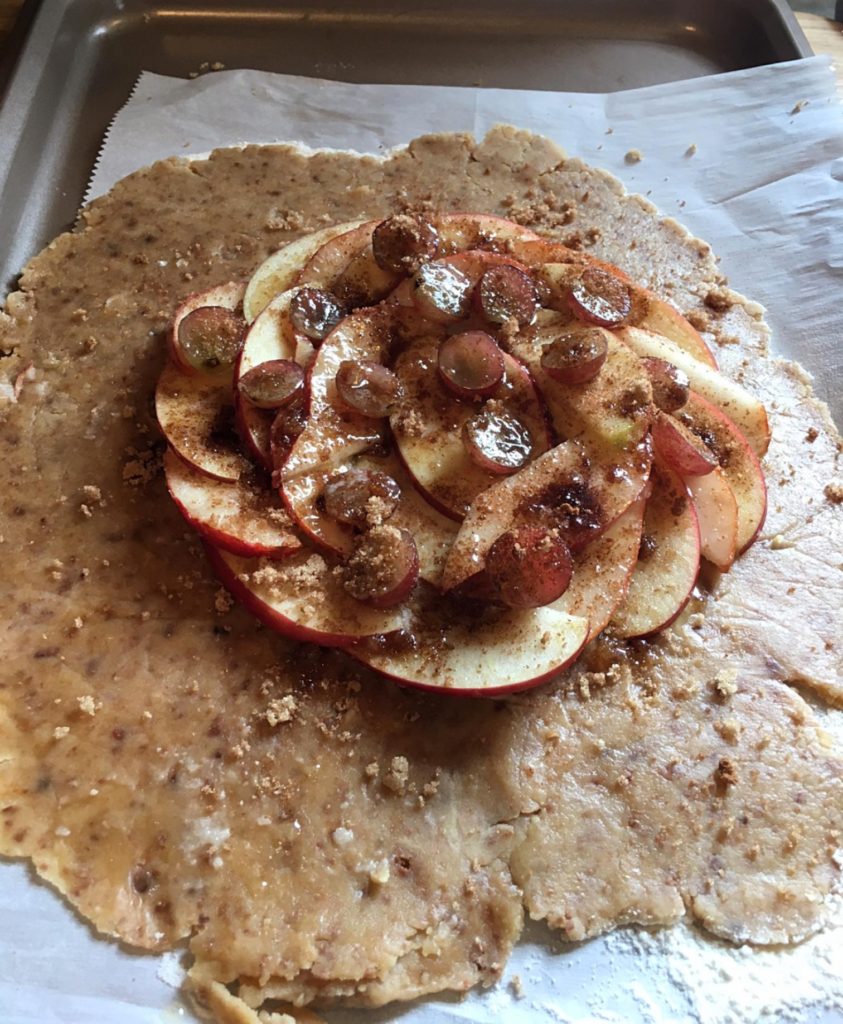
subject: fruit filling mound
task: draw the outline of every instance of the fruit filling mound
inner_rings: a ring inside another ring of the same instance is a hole
[[[703,338],[674,308],[612,266],[500,218],[478,214],[406,215],[339,225],[299,238],[268,258],[247,282],[230,282],[189,298],[176,312],[156,396],[157,417],[169,444],[164,463],[170,495],[204,541],[211,564],[228,591],[266,624],[291,638],[339,647],[376,670],[403,683],[461,693],[490,694],[534,686],[566,667],[605,629],[621,640],[656,635],[678,618],[694,590],[702,558],[723,573],[752,544],[765,518],[766,490],[760,462],[770,440],[764,405],[720,371]]]

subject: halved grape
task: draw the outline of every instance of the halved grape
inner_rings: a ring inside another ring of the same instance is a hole
[[[337,474],[329,480],[322,495],[327,514],[336,520],[362,529],[369,525],[379,525],[393,513],[401,497],[400,485],[386,473],[361,467],[352,467],[345,472]]]
[[[676,412],[687,403],[690,389],[689,379],[686,373],[667,360],[657,357],[643,357],[642,362],[650,378],[653,392],[653,399],[656,406],[664,412],[671,413]]]
[[[500,265],[488,269],[482,276],[477,287],[477,302],[483,316],[491,323],[500,324],[513,319],[522,327],[534,322],[539,304],[538,287],[527,272],[511,265]]]
[[[270,430],[270,449],[272,464],[275,470],[280,470],[288,455],[296,439],[303,431],[307,417],[305,402],[300,399],[288,406],[280,409],[273,421]]]
[[[608,352],[608,342],[604,329],[597,327],[589,327],[565,331],[543,349],[541,356],[541,365],[551,378],[561,383],[570,385],[586,383],[596,377],[605,363]]]
[[[413,273],[424,261],[433,259],[437,256],[440,246],[439,233],[433,224],[418,215],[410,214],[397,214],[382,221],[374,230],[372,236],[372,247],[375,261],[382,269],[397,273]]]
[[[302,287],[290,301],[289,310],[290,321],[295,329],[313,342],[321,342],[347,314],[342,304],[330,293],[322,289],[311,287]]]
[[[524,525],[501,535],[490,548],[486,560],[485,569],[501,601],[514,608],[530,608],[544,606],[558,599],[568,588],[573,572],[573,562],[569,548],[556,530],[534,525]]]
[[[346,360],[341,362],[336,375],[336,387],[339,398],[352,410],[370,418],[380,418],[389,415],[401,395],[401,384],[397,376],[391,371],[377,362],[364,360]]]
[[[703,440],[677,418],[659,411],[654,417],[651,430],[655,454],[682,477],[707,475],[717,468],[718,462],[716,457]]]
[[[302,394],[304,386],[304,372],[301,366],[292,360],[278,359],[260,363],[244,374],[236,384],[242,397],[255,407],[265,409],[277,409],[289,405]]]
[[[581,320],[603,327],[618,327],[629,317],[632,307],[632,300],[629,286],[620,278],[615,275],[596,267],[588,267],[572,286],[570,303],[573,313]]]
[[[463,443],[470,457],[480,468],[495,474],[509,474],[517,471],[529,462],[533,447],[533,441],[527,428],[514,416],[504,411],[485,410],[465,422],[462,433]]]
[[[186,363],[198,371],[208,372],[232,366],[241,348],[246,324],[242,317],[230,309],[220,306],[202,306],[185,315],[179,323],[176,335],[176,343]]]
[[[469,331],[453,335],[443,341],[438,350],[438,369],[441,379],[453,393],[462,398],[477,398],[488,397],[495,392],[503,378],[505,370],[503,353],[494,338],[482,331]]]
[[[344,568],[343,579],[344,588],[355,599],[378,608],[386,608],[402,602],[409,596],[416,584],[419,573],[419,558],[415,542],[409,531],[386,525],[374,527],[362,536]]]
[[[423,315],[438,322],[448,323],[460,320],[469,314],[472,287],[472,283],[468,276],[448,263],[423,263],[414,276],[413,301]]]

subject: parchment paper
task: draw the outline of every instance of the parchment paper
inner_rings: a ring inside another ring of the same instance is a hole
[[[733,287],[768,306],[776,351],[798,358],[817,376],[817,389],[843,420],[839,390],[843,372],[843,116],[828,58],[813,59],[605,96],[416,86],[352,85],[248,71],[219,72],[186,82],[145,73],[110,129],[90,184],[89,199],[103,193],[120,177],[159,158],[249,142],[296,141],[311,145],[379,153],[426,131],[469,130],[480,136],[495,123],[506,122],[547,134],[571,154],[608,169],[712,244]],[[843,1016],[843,927],[788,951],[736,951],[680,927],[655,938],[624,933],[571,948],[535,925],[515,952],[506,977],[520,976],[524,995],[519,999],[506,980],[489,992],[366,1013],[333,1013],[328,1020],[344,1024],[450,1024],[462,1020],[532,1024],[746,1024],[760,1019],[839,1023]],[[178,953],[159,958],[135,955],[98,937],[47,887],[33,884],[22,865],[0,864],[0,1024],[149,1024],[193,1019],[174,993],[180,974]],[[633,165],[624,159],[632,148],[644,157]]]

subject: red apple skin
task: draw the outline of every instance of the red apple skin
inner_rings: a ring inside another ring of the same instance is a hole
[[[234,395],[235,427],[250,456],[264,469],[270,473],[273,469],[272,458],[268,442],[270,418],[265,411],[247,406],[246,402],[240,397],[239,392],[235,391]],[[257,418],[268,421],[266,433],[267,442],[265,446],[259,439],[264,436]]]
[[[577,660],[588,640],[589,631],[586,623],[583,629],[581,641],[565,660],[537,676],[514,683],[499,686],[483,687],[447,687],[406,678],[385,668],[373,665],[362,648],[363,641],[346,648],[346,653],[382,676],[408,688],[453,697],[494,697],[518,692],[536,687],[556,677]]]
[[[177,455],[193,469],[213,479],[235,483],[250,467],[250,463],[235,444],[223,446],[209,442],[209,436],[221,410],[228,408],[228,399],[231,393],[231,381],[219,378],[185,374],[175,363],[167,362],[160,375],[155,390],[155,414],[161,431]]]
[[[359,651],[359,645],[346,648],[345,652],[372,671],[406,688],[458,698],[496,697],[519,692],[537,687],[551,680],[566,670],[577,660],[585,646],[585,640],[582,645],[568,660],[537,677],[515,684],[497,687],[462,688],[441,686],[433,684],[427,684],[414,680],[410,680],[371,665]]]
[[[319,631],[302,626],[279,614],[258,599],[252,592],[231,570],[222,557],[221,552],[206,542],[204,548],[212,570],[225,588],[236,599],[253,615],[267,627],[293,640],[312,643],[324,646],[347,646],[359,640],[359,638]]]
[[[651,556],[655,561],[651,564],[639,562],[633,570],[629,596],[638,605],[642,600],[635,588],[642,586],[642,571],[644,575],[643,603],[647,611],[642,615],[633,608],[630,615],[624,615],[624,604],[620,606],[612,622],[618,636],[629,639],[652,636],[669,627],[682,612],[691,596],[699,572],[700,556],[700,533],[696,508],[681,477],[664,464],[656,461],[651,476],[652,491],[645,510],[644,531],[662,543]],[[650,576],[655,571],[658,586],[666,577],[674,584],[669,595],[668,611],[659,610],[660,598],[645,582],[648,569]],[[664,543],[673,539],[673,550],[664,551]],[[685,502],[680,512],[674,507],[677,498]],[[650,601],[645,600],[649,591]]]
[[[767,509],[767,488],[761,463],[744,435],[737,426],[722,410],[706,399],[691,390],[687,405],[673,415],[691,429],[697,428],[713,437],[717,450],[728,454],[721,461],[721,467],[735,495],[738,507],[737,555],[741,554],[749,548],[756,539],[765,522]]]
[[[737,554],[738,518],[737,502],[734,493],[719,465],[712,473],[701,477],[686,477],[685,481],[695,506],[699,522],[701,555],[722,572],[728,572]]]
[[[172,500],[188,524],[194,528],[200,536],[213,545],[241,557],[266,557],[274,559],[281,559],[302,551],[303,543],[290,532],[288,540],[281,544],[271,545],[246,540],[242,537],[213,525],[200,517],[178,496],[176,477],[179,463],[184,466],[197,478],[197,484],[204,475],[182,459],[173,449],[168,449],[164,459],[166,484]],[[243,485],[208,480],[212,487],[227,487],[236,490]]]
[[[638,299],[634,304],[632,324],[661,335],[679,346],[695,358],[714,369],[718,369],[716,358],[700,334],[682,314],[652,292],[644,288],[635,287]],[[641,312],[636,316],[636,311],[640,308]]]
[[[454,522],[460,523],[464,517],[448,507],[445,503],[438,501],[434,495],[425,489],[413,474],[411,469],[401,451],[400,447],[396,444],[393,449],[414,489],[434,510]]]
[[[541,241],[541,236],[517,223],[494,215],[456,212],[438,216],[433,220],[443,242],[459,250],[478,249],[490,243],[516,241]]]
[[[241,306],[246,288],[246,282],[231,281],[199,293],[194,293],[187,297],[176,309],[167,337],[167,347],[171,359],[181,372],[193,376],[201,372],[183,360],[176,340],[179,324],[186,315],[196,309],[207,306],[220,306],[234,311]]]
[[[717,460],[683,423],[660,410],[656,410],[651,429],[655,451],[659,458],[673,470],[683,476],[703,476],[714,471],[717,465]]]
[[[307,642],[330,647],[347,647],[362,640],[364,636],[360,634],[353,634],[314,629],[296,622],[271,607],[253,592],[246,583],[239,579],[236,572],[226,561],[226,553],[205,542],[203,545],[212,569],[222,584],[249,612],[271,629],[293,640]],[[354,603],[352,598],[348,597],[348,601]],[[373,614],[373,610],[369,609],[369,614]]]

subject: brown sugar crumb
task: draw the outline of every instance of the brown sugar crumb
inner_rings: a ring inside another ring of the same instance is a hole
[[[693,310],[685,314],[685,318],[697,331],[706,331],[710,329],[711,325],[711,321],[708,313],[703,310]]]
[[[376,762],[370,762],[365,769],[365,774],[367,778],[372,779],[377,778],[380,772],[380,765]]]
[[[214,605],[216,612],[221,615],[228,613],[234,605],[234,600],[228,592],[224,588],[220,587],[215,594]]]
[[[388,524],[372,527],[346,562],[343,584],[346,590],[355,599],[366,600],[374,595],[382,593],[389,587],[394,578],[396,552],[400,552],[405,537],[401,530]]]
[[[819,431],[814,427],[810,427],[806,434],[805,439],[808,443],[812,443],[816,440],[819,435]]]
[[[426,424],[425,418],[419,410],[415,408],[406,406],[400,408],[395,416],[395,429],[407,436],[409,438],[419,438],[423,436],[425,430]]]
[[[602,231],[596,227],[591,227],[585,233],[585,240],[588,245],[595,245],[603,238]]]
[[[705,305],[710,309],[716,312],[725,312],[732,308],[734,303],[730,293],[727,289],[720,288],[710,289],[704,298]]]
[[[279,699],[272,700],[267,707],[264,716],[269,725],[273,728],[280,724],[291,721],[294,717],[298,709],[298,704],[296,699],[292,694],[288,694]]]
[[[502,205],[506,208],[510,219],[520,224],[529,225],[541,224],[547,228],[558,228],[572,223],[576,217],[576,206],[569,200],[564,200],[551,191],[532,188],[526,192],[526,198],[520,199],[511,194],[505,198]]]
[[[59,726],[54,728],[53,735],[54,739],[59,740],[65,737],[69,734],[70,730],[69,726]]]
[[[737,771],[733,762],[727,757],[722,757],[719,761],[714,773],[716,783],[721,787],[728,787],[736,784],[738,780]]]
[[[366,522],[369,527],[381,526],[393,512],[395,507],[393,502],[386,501],[384,498],[377,495],[372,495],[367,499],[365,512],[366,518]]]
[[[392,758],[390,766],[384,776],[383,781],[384,787],[397,794],[402,795],[406,792],[409,775],[409,764],[407,758],[402,756],[396,756]]]
[[[835,481],[828,484],[824,489],[824,494],[827,500],[832,504],[837,505],[843,503],[843,484]]]
[[[515,999],[522,999],[524,996],[524,992],[523,983],[520,975],[516,974],[511,977],[509,982],[509,986]]]
[[[637,149],[630,149],[625,155],[624,159],[627,164],[636,164],[643,159],[643,155],[641,151]]]

